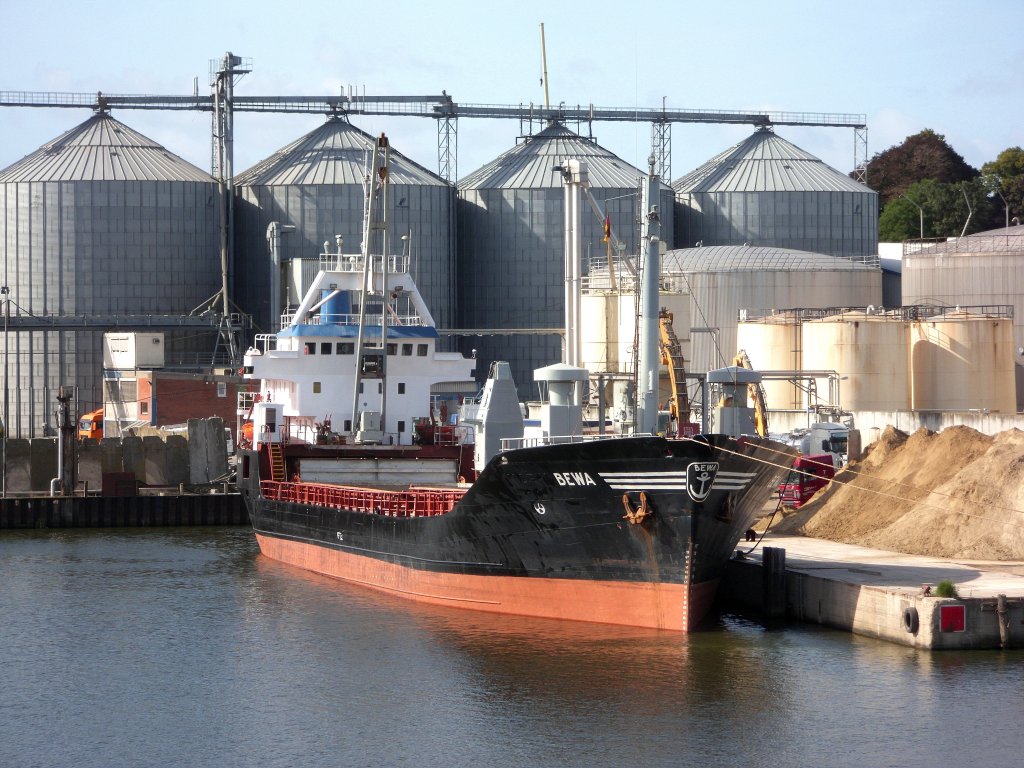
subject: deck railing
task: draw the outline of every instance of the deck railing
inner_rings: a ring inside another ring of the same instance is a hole
[[[376,489],[318,483],[261,481],[262,495],[267,499],[395,517],[416,517],[435,516],[448,513],[467,491],[463,488],[436,488],[412,487],[406,490],[392,490]]]

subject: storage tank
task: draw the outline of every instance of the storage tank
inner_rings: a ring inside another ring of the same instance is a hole
[[[326,249],[335,252],[337,235],[343,236],[346,252],[356,252],[362,239],[365,172],[377,138],[352,125],[344,116],[332,116],[323,124],[234,178],[238,198],[235,209],[235,300],[244,311],[251,314],[260,333],[276,327],[280,318],[271,318],[270,278],[271,262],[266,236],[270,222],[294,226],[296,231],[281,235],[279,249],[282,264],[290,259],[315,257]],[[412,255],[411,272],[439,328],[452,327],[454,320],[454,257],[453,186],[392,147],[390,151],[390,196],[387,213],[394,251]],[[284,298],[282,306],[296,303],[301,297],[294,288]]]
[[[954,310],[925,320],[914,322],[912,326],[912,388],[914,409],[947,411],[986,410],[991,412],[1014,413],[1016,409],[1014,382],[1014,342],[1011,318]]]
[[[628,282],[619,290],[605,290],[590,288],[584,292],[582,299],[582,366],[590,372],[592,392],[596,393],[596,374],[614,374],[607,379],[606,401],[610,406],[625,407],[622,401],[624,392],[631,387],[624,383],[635,377],[637,330],[637,296],[635,291],[627,290]],[[659,307],[671,314],[671,327],[679,342],[687,372],[692,372],[689,366],[690,357],[689,320],[689,296],[667,285],[659,294]],[[662,362],[659,386],[659,403],[666,403],[671,394],[667,365]],[[689,391],[694,392],[700,386],[695,382],[688,382]],[[617,384],[611,380],[617,376]]]
[[[700,372],[720,368],[731,363],[738,349],[737,326],[740,310],[746,310],[752,315],[797,307],[823,308],[830,307],[879,305],[881,297],[881,270],[876,266],[854,262],[846,258],[786,249],[746,246],[713,246],[669,251],[663,258],[662,280],[676,280],[685,285],[691,298],[691,345],[693,370]]]
[[[744,321],[745,312],[741,310],[737,333],[737,347],[746,352],[753,368],[763,374],[768,371],[796,371],[802,368],[802,349],[801,320],[795,313],[784,311],[759,318],[749,317]],[[794,382],[777,379],[762,379],[767,406],[771,410],[802,410],[806,406],[804,392]]]
[[[782,138],[766,127],[672,183],[676,194],[675,247],[745,244],[793,249],[854,258],[874,256],[878,251],[878,194]]]
[[[852,310],[820,319],[805,321],[802,326],[803,352],[803,369],[810,371],[835,371],[840,379],[840,405],[846,410],[890,411],[910,409],[908,337],[908,324],[901,313],[877,314],[872,310]],[[819,379],[816,383],[819,393],[827,392],[828,379]]]
[[[458,182],[458,279],[461,327],[485,329],[564,328],[564,187],[559,167],[565,160],[577,158],[586,161],[592,194],[604,206],[613,229],[630,255],[637,252],[638,186],[643,173],[588,138],[579,135],[555,121],[535,135],[523,137],[516,146]],[[486,335],[465,339],[465,351],[476,348],[480,371],[486,371],[492,359],[508,360],[521,397],[530,398],[536,391],[532,381],[533,370],[562,360],[562,339],[551,333],[543,335]],[[583,220],[584,274],[588,274],[591,259],[607,263],[602,221],[585,205]],[[664,213],[671,210],[672,190],[663,184],[659,207]],[[662,216],[662,238],[671,243],[671,215]]]
[[[206,173],[102,111],[0,172],[0,234],[13,316],[148,314],[187,315],[221,289],[219,242],[219,199],[216,182]],[[80,414],[102,406],[102,325],[96,331],[58,330],[10,332],[7,368],[10,396],[9,435],[30,438],[51,433],[59,386],[77,386]],[[200,354],[208,362],[214,348],[215,336],[193,332],[165,334],[167,362],[171,363]],[[111,381],[111,396],[117,397],[118,381]]]
[[[908,241],[903,245],[902,286],[904,304],[913,305],[926,303],[939,304],[949,307],[961,306],[1010,305],[1013,309],[1013,324],[1015,372],[1016,409],[1024,408],[1024,328],[1024,254],[1024,226],[1012,226],[958,238],[935,241]]]

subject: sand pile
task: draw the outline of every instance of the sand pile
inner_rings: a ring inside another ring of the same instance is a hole
[[[1014,429],[990,437],[961,425],[935,433],[922,429],[909,436],[889,426],[863,458],[838,474],[835,481],[800,510],[773,526],[774,531],[800,534],[905,553],[969,559],[1024,560],[1024,432]]]

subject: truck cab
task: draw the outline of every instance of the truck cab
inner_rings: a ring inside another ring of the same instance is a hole
[[[800,445],[800,453],[808,455],[819,454],[829,454],[832,458],[832,467],[839,468],[845,465],[848,459],[849,427],[843,424],[831,422],[819,422],[811,425],[809,431],[803,438]]]
[[[91,412],[84,414],[79,421],[78,436],[80,440],[88,438],[99,440],[103,438],[103,419],[104,409],[101,407]]]
[[[835,467],[832,453],[804,455],[797,457],[787,477],[777,488],[782,504],[787,507],[798,508],[808,501],[816,492],[828,484],[835,475]]]

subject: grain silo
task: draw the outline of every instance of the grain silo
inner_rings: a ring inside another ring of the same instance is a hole
[[[663,258],[662,280],[681,280],[691,296],[690,322],[691,360],[687,364],[693,371],[704,372],[730,364],[738,349],[737,324],[741,309],[752,317],[765,315],[776,309],[879,305],[881,296],[881,272],[878,267],[828,255],[776,248],[745,246],[713,246],[669,251]],[[745,349],[754,367],[760,369],[770,368],[763,360],[772,357],[768,352],[748,345]]]
[[[764,128],[672,183],[676,194],[675,243],[677,247],[732,245],[770,246],[853,258],[875,256],[878,251],[878,194],[775,134],[770,128]]]
[[[277,318],[271,318],[270,281],[271,262],[266,236],[270,222],[294,226],[296,230],[280,237],[280,259],[311,258],[323,252],[325,241],[333,252],[336,234],[343,236],[347,253],[357,251],[362,238],[365,175],[376,138],[350,124],[345,117],[331,117],[322,125],[235,177],[237,196],[235,215],[235,298],[242,310],[253,315],[257,329],[276,328]],[[454,321],[453,258],[453,188],[447,182],[392,148],[390,152],[390,196],[387,214],[395,250],[411,254],[412,275],[439,327],[450,327]],[[287,300],[293,303],[300,297],[290,295]]]
[[[535,135],[525,137],[516,146],[460,181],[458,193],[460,325],[465,328],[495,329],[564,328],[564,189],[560,165],[569,158],[586,161],[591,192],[603,208],[627,255],[637,253],[639,179],[645,174],[591,140],[581,136],[555,121]],[[520,394],[527,397],[535,393],[533,370],[562,359],[561,339],[551,334],[469,337],[465,342],[466,349],[474,348],[484,363],[478,370],[486,371],[488,360],[509,360]],[[591,262],[608,264],[603,224],[598,215],[585,214],[583,218],[583,272],[588,275]],[[672,190],[662,186],[660,211],[672,211]],[[662,239],[672,243],[672,216],[662,215]]]
[[[108,316],[122,314],[188,314],[221,289],[218,186],[209,175],[102,111],[0,173],[0,224],[6,284],[10,290],[12,316]],[[66,330],[11,331],[9,342],[10,435],[28,438],[51,432],[59,386],[77,386],[80,413],[102,405],[102,334],[104,327],[96,331]],[[195,334],[166,335],[167,362],[189,352],[213,352],[213,339],[186,338]]]
[[[903,304],[939,304],[951,307],[959,306],[1012,306],[1015,356],[1016,406],[1019,411],[1024,405],[1024,312],[1024,226],[1014,226],[947,240],[931,241],[909,241],[904,243],[902,269]]]

